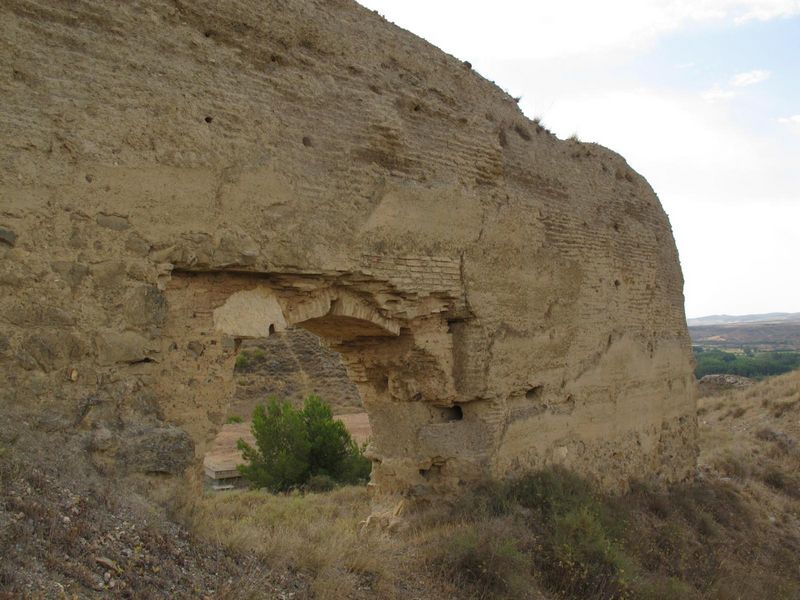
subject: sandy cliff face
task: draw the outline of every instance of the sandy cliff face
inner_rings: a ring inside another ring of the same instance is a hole
[[[42,431],[59,431],[65,448],[109,474],[192,472],[228,408],[234,356],[243,338],[267,336],[294,324],[307,328],[340,352],[370,415],[375,436],[373,482],[377,499],[445,494],[486,474],[502,475],[556,461],[593,476],[607,488],[621,489],[630,476],[651,473],[669,480],[685,478],[694,469],[696,435],[689,340],[683,314],[682,278],[669,223],[650,186],[617,155],[597,145],[560,141],[522,115],[512,99],[460,62],[350,1],[107,2],[78,0],[67,5],[35,0],[7,0],[0,8],[0,325],[0,408],[19,428],[3,432],[7,444]]]

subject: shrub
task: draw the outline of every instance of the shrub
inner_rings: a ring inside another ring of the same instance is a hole
[[[530,557],[519,548],[520,543],[513,536],[514,527],[512,522],[505,520],[487,520],[479,523],[463,524],[450,532],[446,539],[439,540],[439,555],[436,559],[448,579],[467,584],[476,589],[481,597],[493,596],[498,594],[509,593],[514,597],[522,597],[526,589],[531,587],[528,574],[530,570]]]
[[[567,470],[555,467],[523,477],[512,484],[511,496],[521,505],[533,511],[533,524],[541,529],[542,551],[537,554],[537,565],[548,587],[559,594],[569,597],[585,597],[609,599],[625,597],[628,587],[629,560],[624,553],[619,539],[624,525],[618,515],[612,514],[609,508],[601,502],[589,483]]]
[[[242,417],[237,415],[233,415],[231,416],[230,416],[226,419],[225,424],[233,424],[242,423],[243,421]]]
[[[555,517],[552,550],[559,568],[550,574],[552,587],[564,593],[578,597],[623,598],[628,587],[625,574],[627,561],[618,543],[611,536],[606,526],[595,512],[587,505]]]
[[[782,469],[777,465],[772,463],[767,465],[761,474],[761,478],[763,482],[772,488],[791,497],[800,498],[800,479],[792,473]]]
[[[250,362],[249,357],[246,352],[242,352],[237,355],[235,361],[235,370],[242,370],[248,367]]]
[[[256,449],[240,439],[236,444],[247,464],[238,466],[238,471],[256,487],[263,487],[273,491],[284,491],[304,483],[309,477],[309,460],[311,446],[302,413],[296,410],[287,402],[279,403],[277,399],[271,398],[265,410],[264,405],[258,404],[253,412],[251,429],[256,441]]]
[[[748,409],[745,407],[738,406],[730,412],[730,416],[733,418],[740,418],[746,413]]]
[[[696,364],[695,375],[698,379],[709,374],[725,373],[758,378],[781,374],[800,367],[800,352],[788,351],[759,352],[740,355],[717,349],[712,349],[702,352],[695,351],[695,360]]]
[[[727,451],[713,460],[713,465],[718,471],[726,476],[742,480],[748,478],[751,474],[751,466],[746,456],[741,452]]]
[[[257,369],[264,361],[266,354],[261,348],[256,347],[242,350],[236,357],[235,362],[235,371],[240,372],[251,372]]]
[[[310,477],[304,487],[309,491],[314,492],[327,492],[336,488],[336,481],[328,475],[318,474]]]
[[[312,477],[325,476],[336,482],[347,483],[360,483],[369,477],[371,462],[364,456],[363,449],[356,445],[343,423],[334,420],[330,407],[314,395],[307,397],[302,410],[296,410],[288,403],[271,398],[266,408],[259,404],[253,411],[252,431],[256,441],[255,448],[240,439],[237,444],[247,464],[238,465],[239,472],[255,487],[263,487],[275,492],[283,491],[306,484]]]

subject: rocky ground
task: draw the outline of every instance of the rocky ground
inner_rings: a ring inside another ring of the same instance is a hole
[[[718,395],[728,391],[746,387],[755,383],[755,380],[741,376],[729,374],[711,374],[703,377],[697,381],[698,396],[701,397]]]
[[[0,525],[0,598],[200,598],[238,598],[249,589],[257,589],[267,598],[305,598],[305,582],[301,575],[274,574],[264,564],[208,541],[201,543],[188,531],[133,491],[120,489],[111,482],[102,483],[72,479],[62,471],[19,461],[6,450],[1,458]]]

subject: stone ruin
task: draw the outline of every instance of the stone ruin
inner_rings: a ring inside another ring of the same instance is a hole
[[[374,434],[372,483],[376,510],[396,508],[397,502],[446,497],[487,476],[503,477],[551,464],[561,464],[595,479],[604,489],[623,490],[630,478],[651,475],[667,482],[692,476],[697,451],[691,351],[683,311],[682,276],[669,222],[650,186],[616,154],[598,145],[560,140],[522,115],[513,99],[461,62],[349,0],[212,0],[134,2],[7,0],[0,7],[0,287],[1,443],[13,445],[38,434],[105,476],[174,484],[195,480],[205,448],[221,425],[230,397],[234,358],[241,341],[300,325],[339,352],[369,414]]]

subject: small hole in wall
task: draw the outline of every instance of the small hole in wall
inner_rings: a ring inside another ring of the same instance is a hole
[[[457,405],[453,405],[452,407],[446,407],[442,409],[442,414],[446,421],[456,421],[463,420],[463,410],[461,406]]]
[[[508,145],[508,141],[507,136],[504,130],[500,128],[498,135],[499,143],[501,147],[505,147]]]
[[[305,147],[312,147],[313,143],[312,139],[308,136],[305,136],[302,138],[302,142]]]
[[[419,473],[423,478],[428,479],[437,476],[441,474],[441,465],[437,464],[432,464],[430,468],[423,468],[419,469]]]
[[[448,334],[454,335],[455,334],[459,334],[463,331],[463,327],[467,319],[461,318],[456,318],[447,320]]]
[[[382,393],[387,391],[389,387],[389,379],[388,375],[382,374],[378,376],[370,379],[375,388],[378,393]]]
[[[155,362],[155,360],[149,357],[145,357],[131,362],[129,364],[133,365],[138,364],[142,364],[151,363]]]
[[[526,399],[531,400],[536,400],[540,399],[543,393],[543,386],[539,385],[529,389],[526,393]]]
[[[618,280],[614,280],[614,286],[618,288],[621,284],[620,280],[616,279]]]
[[[273,335],[275,332],[275,328],[274,324],[270,324],[268,328],[268,335]]]
[[[207,123],[211,123],[213,121],[213,117],[209,116],[206,116],[204,119],[205,122]]]
[[[514,127],[515,132],[519,135],[519,137],[526,141],[530,141],[531,137],[530,133],[522,126],[517,123]]]

